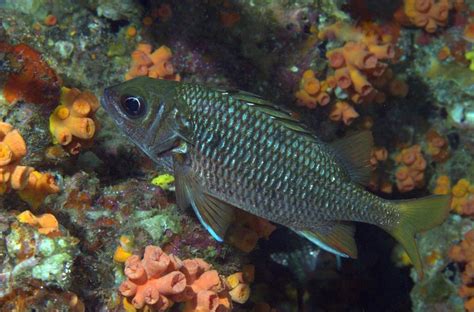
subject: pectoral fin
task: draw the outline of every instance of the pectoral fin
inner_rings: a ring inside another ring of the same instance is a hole
[[[221,242],[223,241],[227,229],[234,219],[234,207],[204,192],[194,176],[190,171],[190,168],[178,163],[175,165],[176,197],[178,207],[182,208],[186,208],[191,205],[201,223],[215,239]]]
[[[345,257],[357,258],[357,247],[354,238],[355,229],[353,225],[338,223],[329,223],[327,224],[321,225],[309,230],[295,231],[300,235],[306,238],[323,249],[340,256]]]

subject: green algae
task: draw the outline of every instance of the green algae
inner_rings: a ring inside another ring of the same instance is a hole
[[[126,54],[127,50],[126,45],[125,47],[125,42],[121,41],[117,41],[110,44],[107,52],[107,56],[111,57],[118,56],[122,56]]]
[[[474,95],[474,73],[467,67],[462,66],[456,63],[452,63],[446,64],[440,62],[433,57],[431,60],[431,65],[429,69],[426,73],[426,75],[428,78],[454,82],[457,85],[465,92],[471,95]]]
[[[34,253],[29,255],[25,260],[17,263],[13,270],[16,279],[19,283],[23,280],[36,279],[43,281],[45,284],[62,288],[66,288],[70,286],[71,282],[71,273],[74,259],[78,251],[77,245],[78,241],[76,238],[69,236],[60,236],[52,238],[39,233],[30,225],[18,224],[11,227],[11,232],[6,236],[7,243],[7,247],[9,255],[18,257],[23,252],[26,243]]]
[[[148,211],[135,211],[132,217],[135,222],[134,227],[140,228],[146,231],[150,235],[154,242],[161,242],[165,241],[164,237],[165,231],[170,231],[175,234],[179,233],[181,228],[178,214],[174,205],[168,209],[164,211],[157,209],[152,210]]]
[[[67,286],[68,282],[68,276],[72,268],[73,258],[71,254],[64,252],[46,258],[34,267],[33,268],[31,274],[33,278],[41,280],[48,283],[53,283],[63,288]]]

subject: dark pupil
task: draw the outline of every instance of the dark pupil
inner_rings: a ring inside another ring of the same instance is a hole
[[[123,107],[127,115],[131,116],[132,117],[136,117],[140,115],[143,112],[144,108],[144,104],[140,98],[133,96],[128,96],[123,99]]]

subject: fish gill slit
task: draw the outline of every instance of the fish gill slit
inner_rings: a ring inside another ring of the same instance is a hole
[[[163,114],[164,110],[164,106],[162,102],[160,106],[160,107],[152,123],[150,128],[146,131],[145,138],[145,142],[149,142],[150,147],[153,145],[156,140],[156,137],[157,129],[162,118],[161,118]]]

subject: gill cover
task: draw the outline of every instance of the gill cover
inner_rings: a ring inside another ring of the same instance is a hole
[[[187,123],[182,111],[184,108],[180,107],[175,95],[178,84],[174,81],[158,80],[145,77],[139,77],[105,89],[102,104],[104,108],[111,116],[124,133],[152,159],[156,161],[161,154],[171,150],[176,146],[178,141],[186,131]]]

